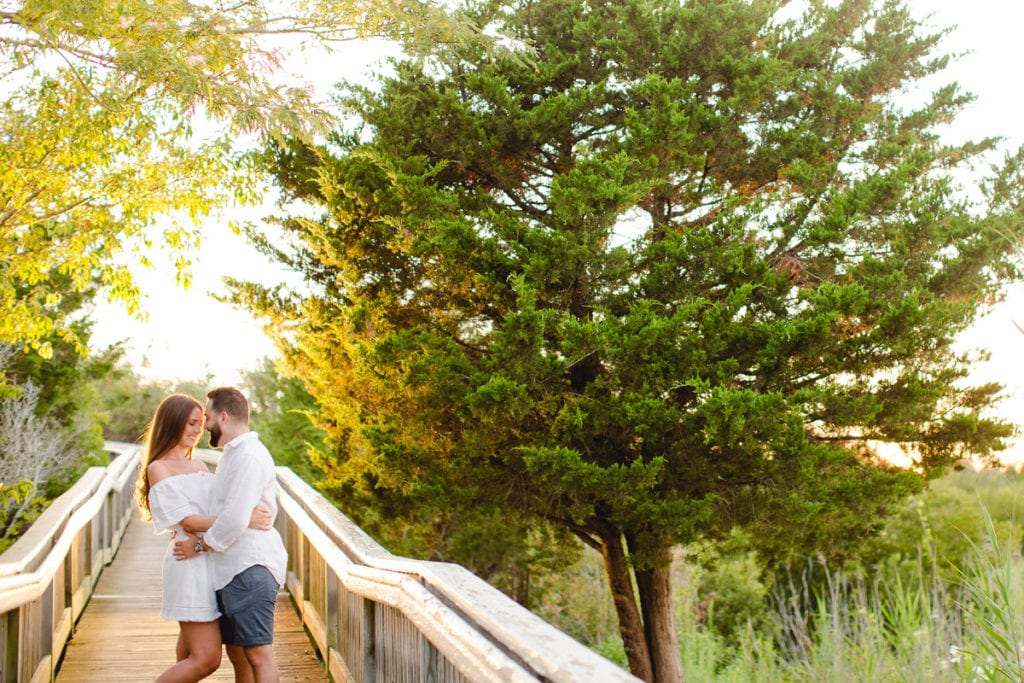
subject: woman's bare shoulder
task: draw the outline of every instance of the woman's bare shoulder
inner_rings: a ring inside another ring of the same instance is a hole
[[[168,463],[160,460],[156,460],[147,465],[147,473],[150,485],[151,486],[167,476],[172,476],[173,474],[168,466]]]
[[[147,473],[151,486],[163,479],[174,476],[210,471],[203,463],[192,460],[168,460],[158,459],[149,464],[147,468]]]

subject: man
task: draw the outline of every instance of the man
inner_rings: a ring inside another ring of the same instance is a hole
[[[204,428],[210,433],[210,447],[223,447],[223,454],[217,467],[214,488],[214,508],[217,512],[216,520],[202,537],[191,535],[175,544],[174,555],[181,561],[212,550],[212,572],[218,607],[221,611],[220,628],[229,659],[234,667],[236,683],[276,683],[280,680],[272,650],[274,620],[277,592],[285,577],[287,554],[279,534],[273,529],[265,531],[249,528],[250,512],[257,506],[265,508],[276,517],[275,472],[272,457],[256,433],[249,430],[249,408],[245,396],[235,388],[219,387],[207,393]]]

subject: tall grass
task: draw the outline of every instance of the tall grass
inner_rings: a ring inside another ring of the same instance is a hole
[[[918,563],[919,574],[908,581],[897,573],[883,580],[865,576],[849,576],[841,572],[826,573],[825,589],[812,591],[807,583],[794,582],[773,596],[769,630],[749,630],[733,645],[704,631],[691,619],[685,621],[686,609],[681,610],[681,632],[693,640],[681,648],[688,681],[728,681],[861,682],[1024,681],[1024,564],[1019,553],[999,544],[993,532],[983,544],[974,544],[974,554],[960,570],[963,579],[958,585],[938,579],[927,563]]]
[[[819,563],[775,589],[768,602],[767,618],[725,637],[711,625],[706,598],[697,591],[701,569],[680,559],[675,568],[676,602],[684,675],[687,681],[860,682],[1024,681],[1024,561],[1012,543],[1000,543],[990,520],[985,541],[971,543],[973,551],[957,570],[959,581],[943,580],[934,569],[939,558],[923,554],[916,573],[894,572],[876,576],[830,571]],[[573,579],[572,590],[562,594],[558,608],[543,615],[557,623],[566,618],[578,636],[581,615],[601,614],[599,629],[590,628],[584,642],[626,666],[614,624],[607,619],[609,604],[596,609],[592,602],[608,595],[602,576],[591,567]]]
[[[1000,541],[991,516],[985,511],[986,536],[983,545],[969,539],[975,560],[970,566],[961,569],[963,591],[960,604],[967,621],[967,631],[971,636],[970,642],[963,647],[963,658],[978,681],[1024,681],[1024,564],[1019,553],[1008,544]]]
[[[862,575],[851,577],[841,572],[826,574],[825,591],[793,593],[792,588],[776,597],[774,614],[781,636],[776,638],[776,647],[771,654],[778,669],[771,677],[758,680],[823,681],[944,681],[961,680],[958,658],[950,655],[950,647],[962,641],[961,619],[944,586],[923,573],[912,582],[906,582],[897,575],[890,581],[872,580]]]

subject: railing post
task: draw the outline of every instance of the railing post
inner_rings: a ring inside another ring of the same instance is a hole
[[[84,528],[86,536],[84,544],[87,550],[85,573],[88,577],[89,587],[86,593],[86,600],[83,602],[88,602],[88,597],[92,592],[92,588],[98,579],[100,571],[104,565],[102,558],[97,564],[97,553],[100,552],[100,545],[97,532],[99,525],[98,520],[95,516]]]
[[[40,622],[38,630],[40,634],[40,646],[39,661],[48,660],[49,675],[46,680],[52,680],[59,653],[54,653],[54,633],[56,626],[54,611],[54,594],[55,586],[52,580],[40,599],[40,612],[39,616]]]
[[[376,614],[375,603],[367,598],[363,598],[363,649],[364,683],[376,683],[377,662],[376,657]]]
[[[297,530],[296,537],[296,574],[298,581],[299,594],[293,596],[303,621],[305,623],[308,602],[310,598],[310,550],[308,540],[302,530]]]
[[[20,614],[21,608],[17,608],[6,613],[0,617],[0,629],[2,637],[0,641],[0,682],[5,683],[18,683]]]
[[[100,516],[101,534],[102,560],[103,567],[107,565],[113,560],[114,538],[114,518],[118,507],[117,502],[117,494],[112,488],[107,497],[103,509]]]
[[[335,652],[341,652],[340,637],[340,616],[343,612],[339,604],[338,578],[334,571],[328,566],[326,570],[325,593],[326,607],[323,617],[326,630],[325,638],[326,644],[325,651],[321,655],[330,672],[331,659]]]
[[[438,654],[437,650],[430,642],[427,638],[422,638],[423,648],[423,661],[421,669],[423,673],[422,679],[423,683],[438,683]]]

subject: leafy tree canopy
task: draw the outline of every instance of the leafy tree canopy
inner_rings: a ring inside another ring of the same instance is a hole
[[[57,306],[62,293],[46,285],[52,273],[70,279],[77,292],[98,284],[132,311],[139,309],[139,293],[120,253],[128,251],[134,261],[144,263],[154,224],[175,255],[180,277],[187,285],[187,253],[202,241],[196,220],[231,202],[251,202],[257,197],[258,176],[240,153],[238,142],[283,134],[307,136],[324,129],[331,119],[307,88],[280,79],[282,35],[323,45],[375,35],[402,40],[408,47],[421,50],[451,41],[481,44],[482,35],[466,21],[416,0],[387,2],[344,0],[275,3],[262,0],[245,0],[227,5],[210,2],[122,0],[5,0],[0,3],[0,215],[0,342],[37,349],[45,356],[53,350],[44,337],[57,332],[64,340],[83,345]]]
[[[995,139],[948,145],[936,133],[971,99],[953,83],[908,106],[906,91],[946,66],[939,35],[928,34],[900,2],[664,1],[535,0],[474,5],[482,23],[501,20],[505,31],[536,46],[535,65],[493,62],[473,46],[446,46],[428,63],[400,60],[375,90],[350,84],[341,95],[357,119],[320,148],[297,142],[276,145],[269,153],[281,183],[293,197],[324,207],[322,218],[286,218],[294,250],[263,240],[263,249],[305,274],[314,292],[304,296],[239,284],[236,297],[274,318],[291,364],[320,405],[320,425],[331,437],[326,487],[349,506],[422,521],[439,519],[443,512],[497,504],[570,531],[603,552],[631,668],[647,680],[679,680],[667,567],[669,548],[745,526],[768,559],[816,549],[841,557],[881,524],[890,504],[963,456],[993,457],[1013,428],[985,415],[1000,387],[967,382],[971,356],[954,351],[953,341],[1020,271],[1015,248],[1022,234],[1020,153],[968,187]],[[899,445],[915,459],[913,471],[888,466],[875,452],[878,443]]]

